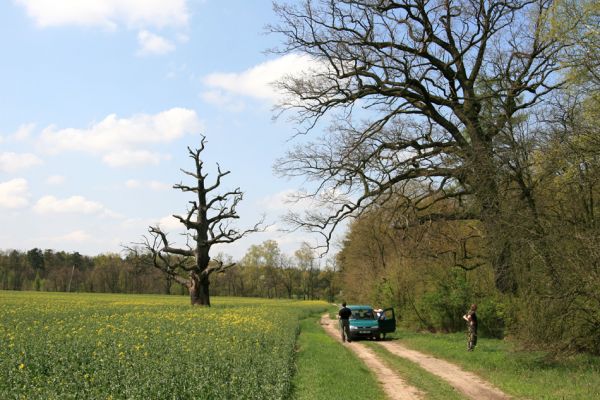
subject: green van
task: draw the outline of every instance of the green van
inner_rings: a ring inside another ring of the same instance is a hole
[[[395,331],[396,327],[396,323],[395,314],[393,308],[388,308],[381,311],[378,317],[373,308],[367,305],[349,305],[348,307],[352,312],[349,322],[350,330],[350,340],[354,340],[360,338],[379,340],[387,334]]]

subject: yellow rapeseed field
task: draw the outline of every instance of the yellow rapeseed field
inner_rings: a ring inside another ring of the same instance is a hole
[[[316,302],[229,298],[214,298],[212,308],[190,307],[186,297],[174,296],[79,294],[0,291],[0,399],[283,399],[289,395],[293,368],[293,354],[300,319],[308,314],[325,310],[328,305],[323,302]]]

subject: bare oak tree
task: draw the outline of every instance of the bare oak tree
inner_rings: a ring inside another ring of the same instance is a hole
[[[192,305],[210,306],[209,287],[209,278],[212,273],[222,272],[234,265],[233,263],[225,263],[219,259],[211,259],[209,253],[213,245],[232,243],[253,232],[260,230],[262,221],[256,224],[253,228],[241,231],[231,226],[231,221],[239,218],[237,207],[244,195],[239,188],[221,193],[216,193],[221,185],[221,179],[231,172],[222,170],[217,163],[218,174],[213,184],[207,184],[207,174],[203,172],[204,164],[201,157],[206,141],[203,136],[199,149],[188,148],[189,157],[194,161],[195,170],[191,171],[180,170],[195,180],[194,185],[176,184],[172,187],[186,193],[193,193],[195,198],[189,202],[190,205],[185,215],[173,215],[187,230],[185,247],[175,247],[160,226],[149,226],[149,235],[145,236],[142,245],[151,254],[154,265],[177,282],[188,288]]]
[[[285,176],[304,176],[318,183],[317,189],[305,195],[324,200],[334,206],[329,211],[289,216],[297,226],[324,234],[328,244],[333,232],[345,219],[358,215],[372,203],[384,203],[393,195],[403,194],[420,221],[451,220],[480,220],[489,241],[489,260],[494,269],[497,288],[505,292],[517,290],[511,264],[509,242],[501,239],[507,234],[501,223],[501,207],[498,174],[502,161],[497,155],[501,140],[515,119],[534,106],[560,85],[558,57],[564,46],[546,33],[548,13],[552,10],[552,0],[306,0],[297,5],[279,4],[274,7],[282,22],[268,29],[286,37],[285,45],[276,51],[283,53],[304,53],[314,61],[315,68],[308,74],[283,78],[277,85],[287,94],[280,111],[292,110],[302,133],[309,133],[323,118],[332,121],[331,128],[324,137],[291,150],[275,167]],[[440,214],[437,203],[450,200],[464,206]]]

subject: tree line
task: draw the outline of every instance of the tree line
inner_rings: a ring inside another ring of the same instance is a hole
[[[34,248],[28,251],[8,250],[0,251],[0,289],[68,292],[174,294],[189,295],[188,287],[179,283],[153,265],[151,254],[143,251],[120,254],[103,254],[95,256],[86,256],[76,252],[68,252]],[[291,256],[282,253],[276,241],[268,240],[259,245],[251,246],[243,258],[233,266],[211,276],[211,293],[215,295],[230,296],[302,299],[306,300],[321,299],[332,301],[338,290],[335,280],[335,265],[323,265],[309,245],[304,244]],[[221,254],[217,259],[227,258]]]

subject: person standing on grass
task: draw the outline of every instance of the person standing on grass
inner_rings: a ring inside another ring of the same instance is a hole
[[[477,343],[477,330],[478,322],[476,312],[477,308],[477,304],[472,304],[469,311],[464,315],[463,314],[463,319],[467,320],[468,326],[468,351],[473,351]]]
[[[342,341],[345,342],[346,340],[351,343],[350,336],[350,332],[349,319],[352,314],[352,311],[346,307],[346,302],[342,302],[342,307],[338,313],[338,317],[340,320],[340,324]]]

